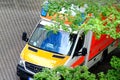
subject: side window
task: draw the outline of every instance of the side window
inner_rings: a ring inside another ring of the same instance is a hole
[[[83,47],[85,35],[86,34],[82,33],[79,38],[75,51],[75,52],[79,52],[79,50]]]

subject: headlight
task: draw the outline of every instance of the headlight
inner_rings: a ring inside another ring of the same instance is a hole
[[[19,65],[24,66],[24,62],[25,61],[21,60],[19,61]]]

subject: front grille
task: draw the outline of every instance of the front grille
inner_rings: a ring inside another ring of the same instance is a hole
[[[25,65],[27,69],[35,73],[41,72],[43,67],[41,66],[36,65],[26,62],[25,61]]]

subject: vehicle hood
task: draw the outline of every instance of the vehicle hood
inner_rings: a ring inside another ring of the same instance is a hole
[[[68,56],[57,54],[50,52],[39,49],[31,46],[27,44],[26,45],[23,50],[21,54],[21,59],[22,59],[27,62],[37,65],[50,68],[56,67],[62,65],[64,65],[67,60],[68,60],[69,56]]]

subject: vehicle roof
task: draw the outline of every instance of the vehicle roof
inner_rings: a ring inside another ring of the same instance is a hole
[[[40,22],[40,24],[45,25],[43,26],[47,25],[49,26],[52,25],[56,25],[54,24],[58,22],[56,22],[48,19],[44,19],[42,18]],[[74,31],[72,32],[72,29],[71,29],[69,24],[66,24],[66,25],[72,33],[76,34],[77,34],[78,31]],[[60,29],[58,29],[64,31],[61,26]]]

